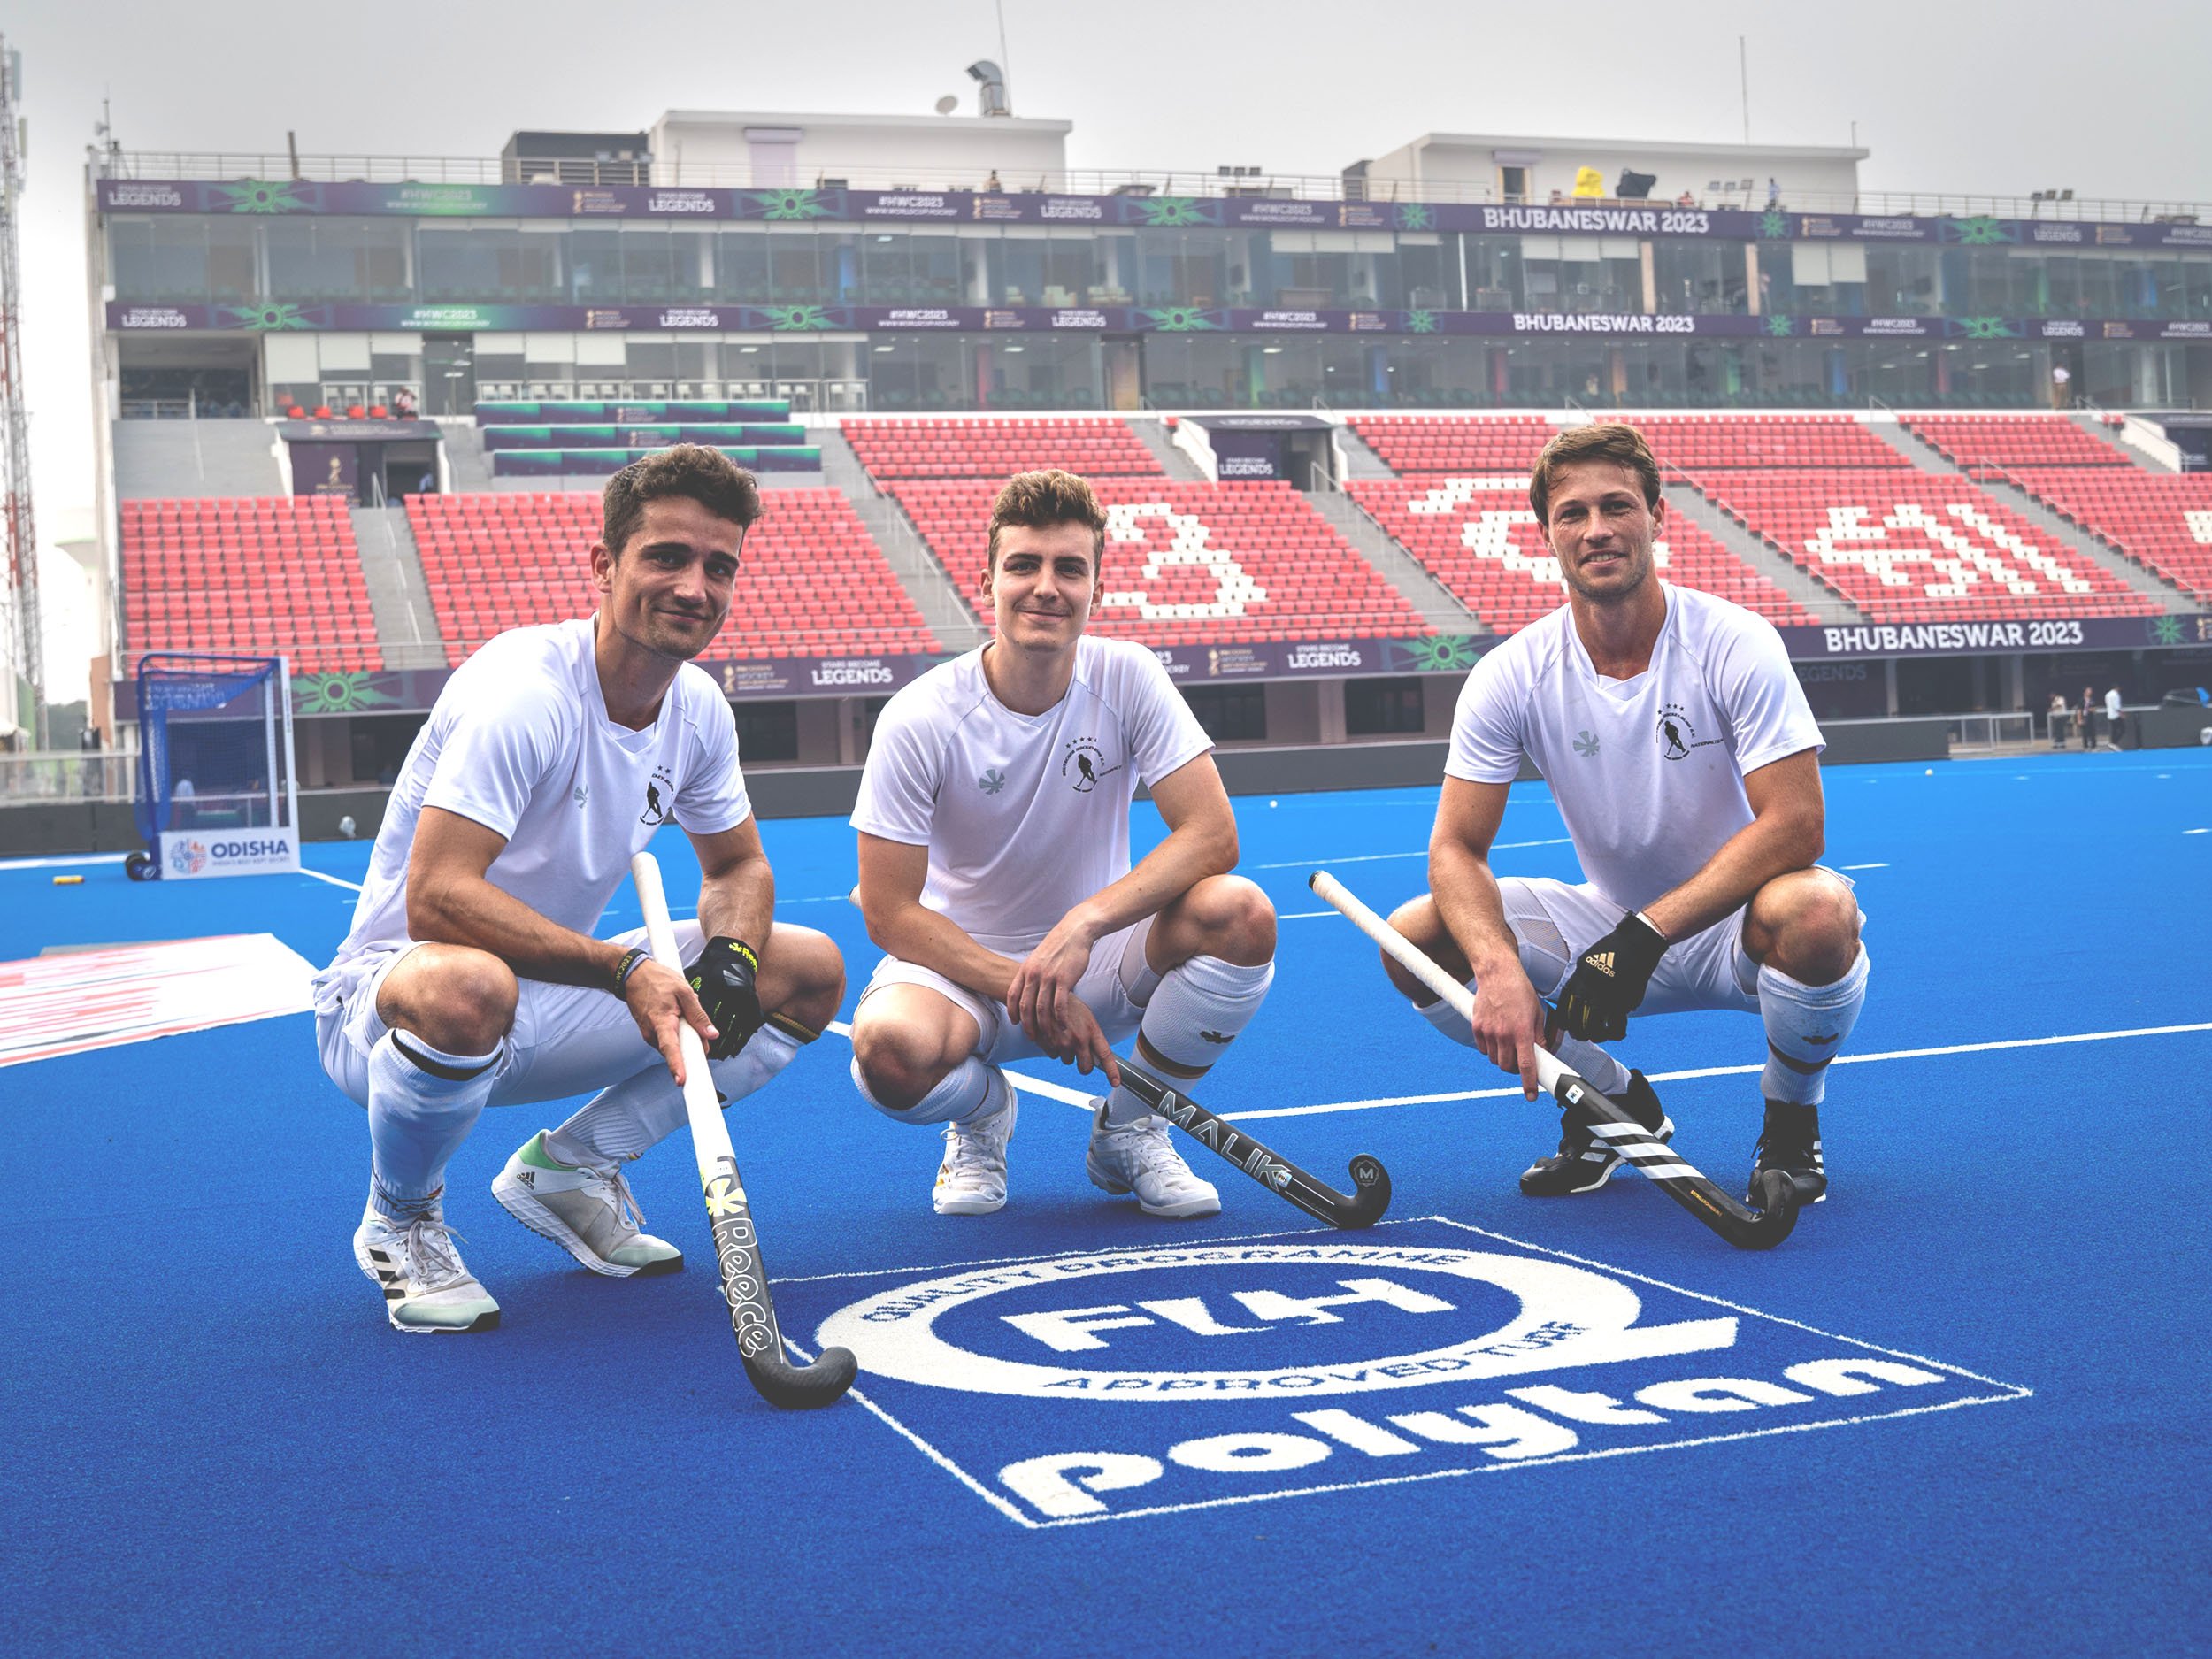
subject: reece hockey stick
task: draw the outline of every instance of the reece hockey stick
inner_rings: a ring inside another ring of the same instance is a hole
[[[1567,1109],[1579,1112],[1594,1132],[1685,1209],[1732,1245],[1747,1249],[1770,1249],[1789,1236],[1799,1209],[1794,1187],[1780,1170],[1761,1175],[1756,1191],[1763,1208],[1748,1209],[1655,1138],[1624,1110],[1565,1066],[1548,1048],[1536,1048],[1538,1082]],[[1464,1018],[1472,1018],[1473,997],[1461,984],[1325,871],[1310,876],[1309,886]]]
[[[1160,1078],[1131,1060],[1118,1061],[1122,1082],[1151,1110],[1179,1127],[1262,1185],[1309,1214],[1336,1227],[1350,1229],[1369,1227],[1380,1218],[1389,1204],[1392,1190],[1388,1174],[1378,1159],[1365,1154],[1356,1156],[1349,1164],[1355,1194],[1344,1195],[1293,1164],[1184,1094],[1175,1081]]]
[[[842,1348],[827,1348],[812,1364],[795,1366],[785,1354],[754,1225],[701,1038],[687,1024],[679,1028],[686,1075],[683,1095],[718,1256],[720,1279],[746,1373],[762,1397],[780,1409],[803,1409],[827,1405],[841,1397],[854,1380],[856,1366],[853,1354]],[[680,974],[683,972],[657,863],[649,852],[639,852],[632,859],[632,873],[644,917],[650,954],[655,961]]]

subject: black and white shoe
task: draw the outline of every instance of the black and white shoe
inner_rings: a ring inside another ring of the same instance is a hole
[[[1518,1186],[1525,1195],[1541,1197],[1572,1195],[1595,1191],[1605,1184],[1625,1161],[1620,1152],[1594,1133],[1586,1121],[1572,1110],[1563,1110],[1562,1136],[1557,1155],[1540,1159],[1521,1175]],[[1658,1143],[1670,1141],[1675,1128],[1641,1071],[1631,1071],[1631,1086],[1618,1100]]]
[[[1765,1102],[1764,1124],[1757,1144],[1751,1184],[1755,1203],[1759,1175],[1769,1170],[1780,1170],[1790,1176],[1801,1205],[1824,1202],[1827,1190],[1816,1107],[1791,1104],[1770,1100]]]

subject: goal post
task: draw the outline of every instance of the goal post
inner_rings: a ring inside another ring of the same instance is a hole
[[[296,770],[288,658],[202,652],[153,652],[140,657],[136,677],[140,738],[135,813],[148,854],[131,864],[134,877],[172,879],[291,872],[300,868]]]

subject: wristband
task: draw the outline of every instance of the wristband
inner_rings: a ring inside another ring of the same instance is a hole
[[[649,957],[647,951],[633,947],[621,957],[612,974],[611,990],[618,996],[626,995],[626,981]]]

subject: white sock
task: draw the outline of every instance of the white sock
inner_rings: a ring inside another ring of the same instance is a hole
[[[1816,1107],[1824,1099],[1825,1063],[1832,1059],[1850,1034],[1864,1002],[1870,963],[1863,945],[1850,970],[1834,984],[1809,987],[1770,965],[1760,968],[1757,982],[1760,1008],[1770,1049],[1763,1074],[1762,1091],[1769,1100]],[[1782,1064],[1775,1053],[1820,1068],[1806,1074]]]
[[[1214,1064],[1256,1014],[1275,975],[1273,961],[1256,965],[1235,964],[1219,958],[1200,955],[1166,972],[1146,1003],[1139,1032],[1145,1044],[1156,1055],[1186,1071],[1202,1073]],[[1118,1087],[1109,1092],[1105,1120],[1113,1126],[1136,1122],[1149,1115],[1148,1109],[1130,1091]]]
[[[851,1064],[851,1076],[860,1094],[871,1106],[899,1122],[924,1125],[974,1121],[1001,1110],[1011,1098],[1011,1087],[1000,1068],[971,1056],[952,1070],[918,1102],[904,1111],[887,1106],[872,1094],[856,1057]]]
[[[574,1165],[601,1166],[638,1157],[687,1121],[681,1091],[657,1057],[649,1067],[601,1092],[546,1138],[546,1148],[558,1161]],[[710,1071],[726,1107],[750,1094],[773,1079],[799,1053],[800,1042],[780,1026],[763,1025],[734,1056],[710,1064]]]
[[[373,1047],[369,1059],[367,1113],[372,1141],[372,1201],[379,1214],[403,1220],[427,1209],[442,1193],[444,1168],[476,1122],[496,1079],[498,1053],[472,1056],[445,1054],[411,1033],[392,1029]]]

